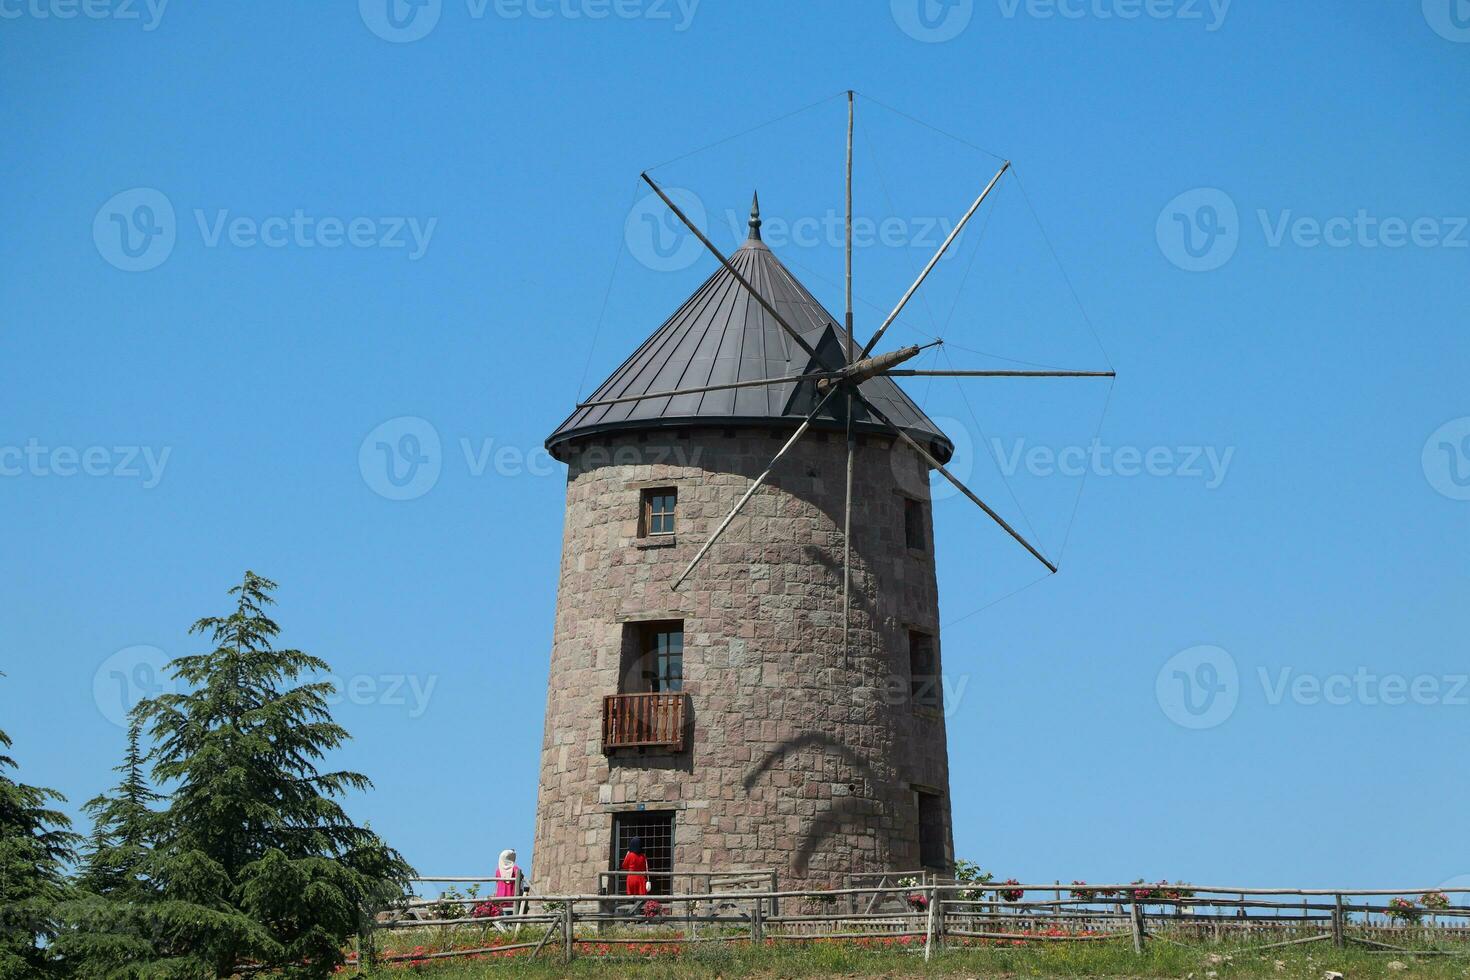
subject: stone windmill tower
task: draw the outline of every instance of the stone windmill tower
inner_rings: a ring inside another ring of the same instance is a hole
[[[962,220],[872,340],[860,350],[851,335],[851,312],[840,324],[761,241],[758,205],[752,205],[749,239],[729,257],[722,255],[645,174],[645,179],[720,261],[720,267],[547,440],[548,451],[568,465],[565,528],[542,753],[533,871],[541,893],[585,893],[618,863],[631,837],[643,838],[657,891],[671,887],[669,873],[774,868],[783,884],[837,882],[845,873],[952,867],[953,847],[933,530],[928,496],[931,469],[951,480],[1039,559],[1047,560],[944,469],[954,445],[891,378],[921,374],[1036,375],[1043,372],[925,372],[897,370],[919,347],[871,357],[872,347],[965,224]],[[1003,167],[964,217],[968,220],[1005,171]]]

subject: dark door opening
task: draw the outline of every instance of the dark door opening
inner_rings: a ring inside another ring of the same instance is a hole
[[[635,837],[641,838],[648,863],[648,881],[650,894],[667,895],[672,893],[671,873],[674,838],[674,811],[635,811],[613,814],[611,869],[617,872],[627,851],[629,842]],[[613,894],[626,894],[625,879],[617,875]]]
[[[936,793],[916,789],[920,864],[926,869],[947,870],[945,826],[943,812],[943,798]]]

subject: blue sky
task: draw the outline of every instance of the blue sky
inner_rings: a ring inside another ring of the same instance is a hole
[[[419,11],[345,2],[206,5],[0,0],[5,298],[0,323],[0,715],[28,780],[61,788],[76,805],[102,787],[121,747],[120,700],[155,682],[158,660],[200,649],[187,624],[219,611],[246,567],[277,579],[286,641],[326,658],[349,686],[338,716],[357,737],[342,757],[378,783],[351,806],[428,874],[487,873],[502,846],[530,852],[565,475],[537,452],[549,432],[712,268],[643,218],[640,170],[692,195],[728,246],[758,185],[777,253],[837,312],[841,251],[823,225],[839,209],[843,89],[858,91],[858,212],[893,234],[857,249],[859,334],[866,336],[1004,156],[1016,165],[889,337],[896,343],[945,336],[932,366],[1117,366],[1118,382],[944,382],[909,387],[962,445],[957,467],[1063,564],[1051,579],[960,498],[936,502],[957,852],[1007,877],[1093,881],[1165,876],[1215,884],[1429,886],[1470,871],[1451,827],[1470,801],[1453,759],[1470,719],[1463,599],[1470,583],[1469,198],[1465,190],[1470,11],[1450,0],[1385,4],[995,0],[913,3],[435,2]],[[427,461],[397,486],[382,467],[378,441]]]

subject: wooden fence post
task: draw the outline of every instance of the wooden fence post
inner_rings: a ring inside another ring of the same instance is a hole
[[[756,946],[762,945],[764,941],[763,915],[764,909],[764,898],[756,898],[752,911],[751,926],[751,932],[752,944]]]
[[[1136,897],[1131,900],[1131,913],[1130,918],[1134,953],[1142,955],[1144,946],[1144,934],[1142,910]]]
[[[937,881],[929,890],[929,898],[927,911],[924,959],[927,963],[930,959],[939,934],[936,928],[940,921],[940,889]]]
[[[1335,905],[1332,917],[1332,935],[1333,945],[1337,948],[1345,948],[1345,916],[1343,904],[1343,897],[1338,893],[1335,897]]]
[[[563,950],[565,962],[570,963],[574,955],[575,920],[573,908],[574,902],[568,898],[564,905],[562,916],[563,924]]]

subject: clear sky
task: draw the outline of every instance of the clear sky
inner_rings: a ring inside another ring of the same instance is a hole
[[[278,580],[284,639],[327,659],[348,685],[337,716],[357,736],[342,758],[378,784],[350,805],[428,874],[487,873],[502,846],[530,852],[566,472],[538,453],[544,436],[713,269],[643,205],[636,176],[646,168],[696,199],[721,245],[731,245],[758,185],[776,254],[840,313],[840,172],[845,88],[858,90],[858,213],[873,235],[857,249],[859,334],[866,337],[1003,157],[1016,165],[889,337],[950,341],[926,366],[1117,366],[1117,382],[940,381],[908,387],[961,446],[956,466],[1062,564],[1050,579],[961,497],[936,502],[957,852],[1007,877],[1096,881],[1164,876],[1217,884],[1429,886],[1470,872],[1459,824],[1470,803],[1461,757],[1470,716],[1465,620],[1470,538],[1470,230],[1466,172],[1470,13],[1465,4],[1141,0],[810,2],[531,0],[210,4],[1,0],[0,467],[0,717],[27,780],[60,788],[75,806],[105,785],[122,744],[120,704],[155,685],[160,660],[201,649],[187,625],[226,608],[226,591],[247,567]]]

